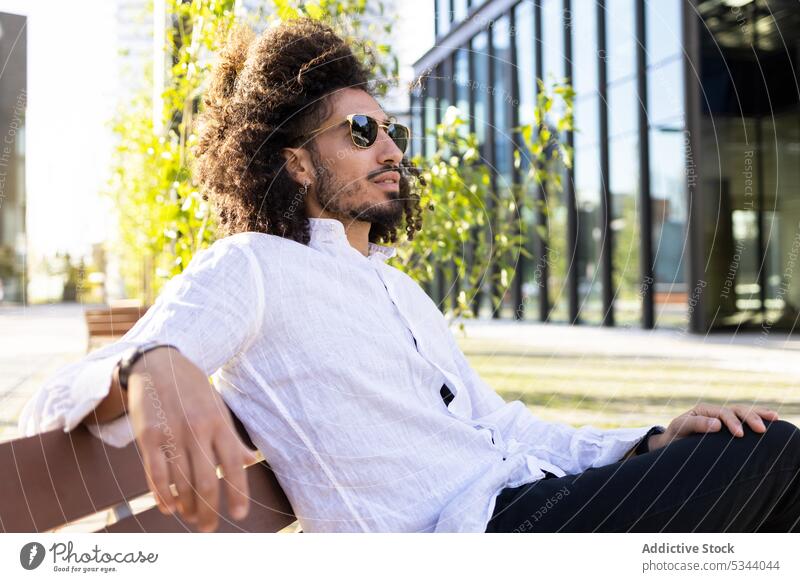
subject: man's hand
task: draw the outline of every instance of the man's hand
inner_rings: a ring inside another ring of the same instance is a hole
[[[148,483],[162,513],[167,514],[179,510],[185,520],[196,524],[201,531],[214,531],[217,526],[219,487],[215,466],[222,465],[231,515],[238,520],[245,517],[248,510],[248,487],[244,467],[257,461],[256,453],[243,444],[238,436],[227,408],[202,371],[174,348],[162,347],[149,352],[134,364],[128,382],[127,403],[133,429],[142,454]],[[177,498],[170,491],[170,483],[175,483]]]
[[[675,418],[669,425],[664,433],[651,436],[648,444],[650,451],[663,447],[675,440],[698,433],[718,432],[724,424],[734,436],[740,437],[744,435],[742,421],[746,422],[755,432],[762,433],[767,431],[762,419],[773,421],[778,419],[778,413],[769,409],[744,405],[734,405],[727,407],[700,403],[689,411]]]

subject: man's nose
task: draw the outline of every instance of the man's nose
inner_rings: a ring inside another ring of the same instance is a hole
[[[379,128],[379,134],[376,140],[376,144],[378,151],[379,163],[386,164],[399,165],[403,157],[403,153],[395,143],[389,136],[384,128]]]

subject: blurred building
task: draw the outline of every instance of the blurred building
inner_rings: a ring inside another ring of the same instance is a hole
[[[24,300],[24,270],[26,249],[25,194],[25,118],[27,99],[27,19],[23,16],[0,12],[0,85],[0,302],[20,302]]]
[[[421,82],[411,94],[414,133],[418,136],[441,120],[447,105],[457,105],[470,119],[470,129],[478,134],[484,160],[492,167],[495,187],[519,182],[526,167],[514,168],[513,153],[522,142],[514,126],[531,123],[538,79],[568,78],[576,91],[574,106],[576,130],[561,137],[574,147],[574,162],[560,191],[532,187],[521,210],[522,221],[543,225],[565,251],[546,260],[544,241],[534,234],[527,244],[534,258],[521,257],[516,276],[505,293],[502,310],[492,313],[486,297],[478,299],[482,315],[556,322],[679,328],[701,333],[717,329],[790,329],[797,325],[800,300],[800,95],[797,78],[800,49],[800,5],[793,0],[436,0],[437,43],[414,65]],[[428,153],[435,144],[431,138],[414,140],[415,153]],[[547,203],[549,217],[533,209],[536,198]]]

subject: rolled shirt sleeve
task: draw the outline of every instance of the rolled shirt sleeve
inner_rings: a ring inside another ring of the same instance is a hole
[[[618,461],[645,436],[652,426],[614,429],[600,429],[589,425],[577,428],[564,423],[549,422],[536,417],[524,403],[518,400],[507,402],[481,379],[471,366],[453,336],[452,343],[453,358],[470,396],[474,417],[495,423],[512,449],[523,446],[532,454],[560,468],[567,474],[577,474],[587,469],[604,466]]]
[[[155,341],[173,345],[208,376],[248,347],[263,323],[264,296],[262,274],[255,255],[244,244],[247,233],[218,240],[207,249],[198,252],[184,271],[166,284],[155,303],[135,325],[120,339],[59,370],[41,386],[23,408],[18,423],[20,435],[29,436],[59,428],[67,432],[75,428],[110,392],[112,372],[124,351],[132,347]],[[129,419],[126,415],[106,423],[86,426],[93,434],[112,446],[124,447],[135,439]]]
[[[652,426],[614,429],[602,429],[587,425],[576,428],[565,423],[547,422],[535,416],[522,402],[517,401],[509,405],[519,404],[515,419],[510,428],[509,438],[528,446],[532,453],[560,468],[567,474],[578,474],[590,468],[597,468],[620,461],[628,451],[639,443]]]

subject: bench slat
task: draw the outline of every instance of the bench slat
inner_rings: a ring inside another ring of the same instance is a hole
[[[125,317],[110,317],[86,316],[86,322],[90,325],[105,325],[128,324],[137,322],[139,318],[135,316]]]
[[[85,320],[91,322],[100,322],[123,321],[137,321],[141,316],[139,312],[123,313],[119,314],[111,312],[100,313],[87,311],[85,314]]]
[[[107,445],[91,434],[85,426],[80,425],[68,433],[57,430],[0,444],[0,473],[4,476],[0,480],[0,528],[5,532],[42,532],[105,509],[127,499],[135,498],[149,491],[138,449],[134,443],[122,449]]]
[[[101,324],[99,323],[87,324],[87,328],[90,336],[108,336],[123,335],[134,326],[135,322],[121,323],[115,323],[113,324]]]
[[[109,508],[124,501],[134,499],[149,492],[140,454],[135,442],[122,449],[107,445],[92,435],[83,424],[68,433],[57,430],[0,444],[0,532],[43,532]],[[273,473],[265,462],[247,468],[251,508],[245,521],[237,522],[228,516],[225,495],[221,496],[223,513],[230,523],[220,518],[220,531],[276,532],[295,521],[291,506]],[[163,532],[194,531],[191,525],[174,516],[164,516],[154,507],[138,515],[124,519],[102,531],[144,531]],[[246,444],[253,446],[239,419],[232,415],[236,427]]]
[[[117,338],[127,333],[144,314],[149,309],[149,305],[139,307],[123,307],[101,308],[86,309],[84,312],[84,317],[87,328],[90,341],[99,336],[107,338]]]
[[[145,313],[150,306],[142,306],[140,307],[116,307],[94,308],[85,309],[84,312],[87,316],[93,316],[98,315],[105,316],[132,315],[139,317]]]
[[[271,469],[263,462],[247,468],[250,503],[250,507],[247,517],[242,521],[233,520],[227,509],[227,494],[221,490],[217,533],[277,532],[296,521],[292,508],[279,485]],[[108,533],[135,533],[144,532],[155,533],[196,532],[194,525],[184,521],[179,514],[165,515],[155,507],[138,514],[125,518],[98,531]]]
[[[135,442],[122,449],[107,445],[92,435],[83,424],[68,433],[57,430],[0,444],[0,532],[44,532],[149,493],[140,453]],[[227,514],[227,497],[222,494],[218,532],[277,532],[295,521],[291,506],[272,471],[265,462],[247,468],[251,508],[246,519],[238,523]],[[149,306],[88,309],[84,311],[90,344],[97,336],[113,339],[123,336],[150,307]],[[114,532],[175,532],[194,531],[193,527],[176,516],[163,516],[156,507],[137,515],[126,518],[99,531]],[[231,413],[235,428],[244,442],[252,449],[256,449],[239,419]]]

